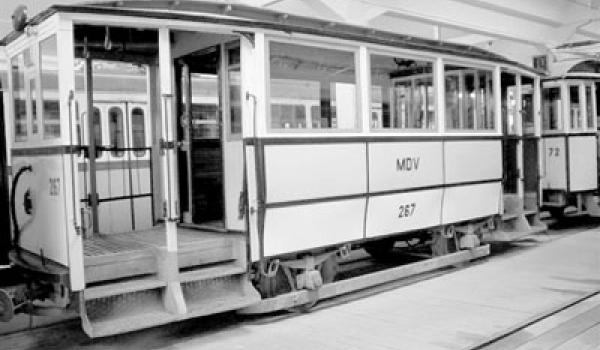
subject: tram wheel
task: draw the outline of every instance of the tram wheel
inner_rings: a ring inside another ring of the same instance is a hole
[[[394,239],[385,239],[365,244],[363,247],[375,260],[385,261],[390,259],[393,255],[393,251],[396,240]]]
[[[263,298],[267,298],[274,297],[280,294],[292,291],[287,278],[280,267],[274,277],[268,277],[261,274],[258,280],[255,284],[255,288],[256,287]]]
[[[323,262],[320,267],[320,271],[323,283],[330,283],[334,281],[338,271],[339,271],[339,265],[335,255],[334,255]]]
[[[452,253],[456,252],[458,249],[455,237],[454,236],[447,238],[442,234],[438,233],[434,233],[432,238],[431,247],[432,256],[435,257],[441,256]]]

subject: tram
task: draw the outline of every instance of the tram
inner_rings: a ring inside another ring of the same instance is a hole
[[[595,217],[600,216],[598,193],[598,178],[597,91],[599,78],[597,61],[579,58],[573,64],[573,60],[559,60],[550,67],[550,75],[543,80],[543,112],[544,176],[542,180],[543,195],[542,208],[547,210],[555,217],[559,219],[566,215],[584,214]],[[568,55],[559,51],[558,55]]]
[[[29,276],[28,291],[12,297],[0,292],[4,319],[16,312],[78,308],[84,331],[94,338],[230,310],[251,313],[309,306],[320,299],[381,283],[384,272],[362,280],[336,280],[337,261],[361,247],[378,259],[407,243],[431,247],[432,260],[425,266],[447,266],[489,254],[489,246],[482,241],[515,239],[543,228],[538,219],[540,155],[540,76],[535,70],[480,49],[236,5],[190,1],[131,1],[55,5],[18,27],[2,41],[10,67],[8,79],[7,130],[8,160],[12,170],[13,246],[10,259]]]

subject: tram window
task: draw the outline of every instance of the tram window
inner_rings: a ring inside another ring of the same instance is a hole
[[[451,65],[445,65],[445,94],[446,128],[450,130],[495,130],[494,104],[493,83],[492,72],[487,70],[480,70],[467,67]]]
[[[355,56],[353,52],[275,42],[270,42],[270,95],[271,112],[269,125],[272,130],[280,130],[293,127],[289,121],[296,117],[284,114],[295,109],[284,109],[277,107],[281,100],[293,101],[290,105],[318,105],[319,109],[311,107],[311,123],[306,122],[294,125],[294,129],[339,129],[350,130],[358,128],[356,89]]]
[[[433,62],[425,61],[374,54],[370,56],[371,72],[371,112],[382,116],[371,121],[371,128],[376,129],[421,129],[430,130],[435,129],[435,110],[434,87],[432,75],[433,69]]]
[[[15,141],[25,141],[27,138],[27,120],[25,86],[25,65],[23,52],[21,53],[11,59],[12,88],[13,96],[14,126],[14,131]]]
[[[272,118],[271,122],[281,123],[281,124],[271,125],[272,128],[280,128],[283,124],[283,128],[288,129],[301,129],[306,128],[307,122],[305,108],[303,105],[277,104],[271,103],[271,115],[277,118]],[[318,113],[315,109],[315,116]],[[315,125],[318,123],[314,123]]]
[[[492,72],[488,71],[478,71],[478,88],[476,93],[478,109],[477,125],[477,129],[482,130],[493,130],[495,127],[495,121],[493,109],[494,109],[494,96],[492,92],[493,88],[493,79]]]
[[[110,148],[117,148],[117,150],[111,151],[112,156],[117,157],[122,157],[125,152],[121,149],[124,148],[123,112],[122,109],[118,107],[111,107],[108,112],[109,131],[110,143]]]
[[[192,124],[191,135],[192,139],[196,140],[203,139],[215,139],[219,138],[218,111],[218,106],[215,104],[199,104],[193,103],[191,107],[191,126]]]
[[[557,130],[561,129],[560,120],[561,111],[562,105],[561,96],[559,87],[554,87],[550,88],[544,88],[542,93],[543,117],[543,130]]]
[[[94,144],[98,147],[102,147],[102,127],[100,110],[96,107],[94,107],[93,112],[93,124]],[[103,151],[99,149],[96,149],[96,159],[102,155]],[[85,111],[80,118],[85,121],[87,115]],[[78,127],[78,131],[80,130]]]
[[[131,117],[132,140],[132,144],[134,148],[141,148],[146,147],[145,130],[145,118],[143,109],[137,107],[132,110]],[[134,155],[138,157],[144,156],[146,152],[145,150],[135,150]]]
[[[54,91],[58,92],[58,78],[57,55],[57,46],[56,35],[53,35],[40,42],[39,48],[40,52],[39,59],[40,59],[41,83],[42,90],[41,94],[42,106],[41,114],[43,119],[43,132],[45,138],[56,138],[60,137],[60,126],[59,103],[57,96],[51,96],[50,91]]]
[[[29,80],[30,99],[29,97],[31,116],[32,114],[31,122],[32,134],[38,134],[38,130],[37,107],[37,91],[36,80],[37,79],[33,78]]]
[[[593,100],[592,89],[591,85],[586,85],[585,88],[586,101],[587,123],[587,128],[589,129],[593,129],[594,125],[593,124],[596,117],[594,114],[593,107]]]
[[[462,110],[461,105],[461,101],[462,95],[460,91],[460,79],[458,74],[454,75],[445,75],[445,103],[446,129],[457,129],[461,128],[460,111]]]
[[[579,92],[579,88],[578,84],[573,86],[569,86],[569,90],[570,110],[570,128],[574,130],[582,129],[584,125],[583,122],[583,117],[580,104]]]
[[[239,135],[242,131],[241,101],[240,94],[240,71],[238,66],[237,68],[229,70],[229,93],[230,115],[230,133],[233,135],[237,134]]]

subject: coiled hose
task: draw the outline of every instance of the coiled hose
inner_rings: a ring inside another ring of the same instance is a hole
[[[20,168],[17,172],[13,179],[12,184],[10,200],[11,216],[13,227],[14,232],[12,244],[14,249],[18,251],[20,250],[20,239],[21,234],[17,216],[16,213],[16,209],[15,198],[17,185],[20,178],[23,173],[27,171],[32,172],[32,165],[27,165]]]

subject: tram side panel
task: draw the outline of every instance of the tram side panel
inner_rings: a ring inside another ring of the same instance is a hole
[[[366,231],[367,238],[393,234],[440,225],[441,221],[441,205],[443,193],[443,144],[441,140],[432,142],[374,142],[369,144],[369,192]]]
[[[567,191],[567,166],[565,137],[544,137],[543,140],[544,153],[545,175],[542,179],[542,186],[544,190],[556,190]]]
[[[65,266],[69,266],[69,260],[67,234],[67,221],[65,190],[71,183],[65,183],[64,171],[64,163],[68,157],[60,154],[42,155],[26,155],[27,151],[22,149],[16,153],[13,149],[12,164],[14,174],[24,167],[30,165],[33,170],[22,174],[16,186],[14,198],[18,223],[20,230],[20,247],[46,259],[50,259]]]
[[[446,185],[442,210],[442,224],[448,224],[460,221],[500,214],[501,210],[502,188],[501,184],[502,172],[502,146],[500,140],[470,140],[466,141],[446,141],[444,148],[444,168]]]
[[[596,136],[572,136],[568,138],[569,145],[568,149],[569,165],[569,185],[570,191],[575,192],[596,190],[598,186],[597,179]]]
[[[364,143],[342,143],[332,144],[265,145],[265,168],[267,209],[265,218],[264,239],[265,246],[264,255],[270,256],[362,239],[365,209],[366,177],[366,147]]]

